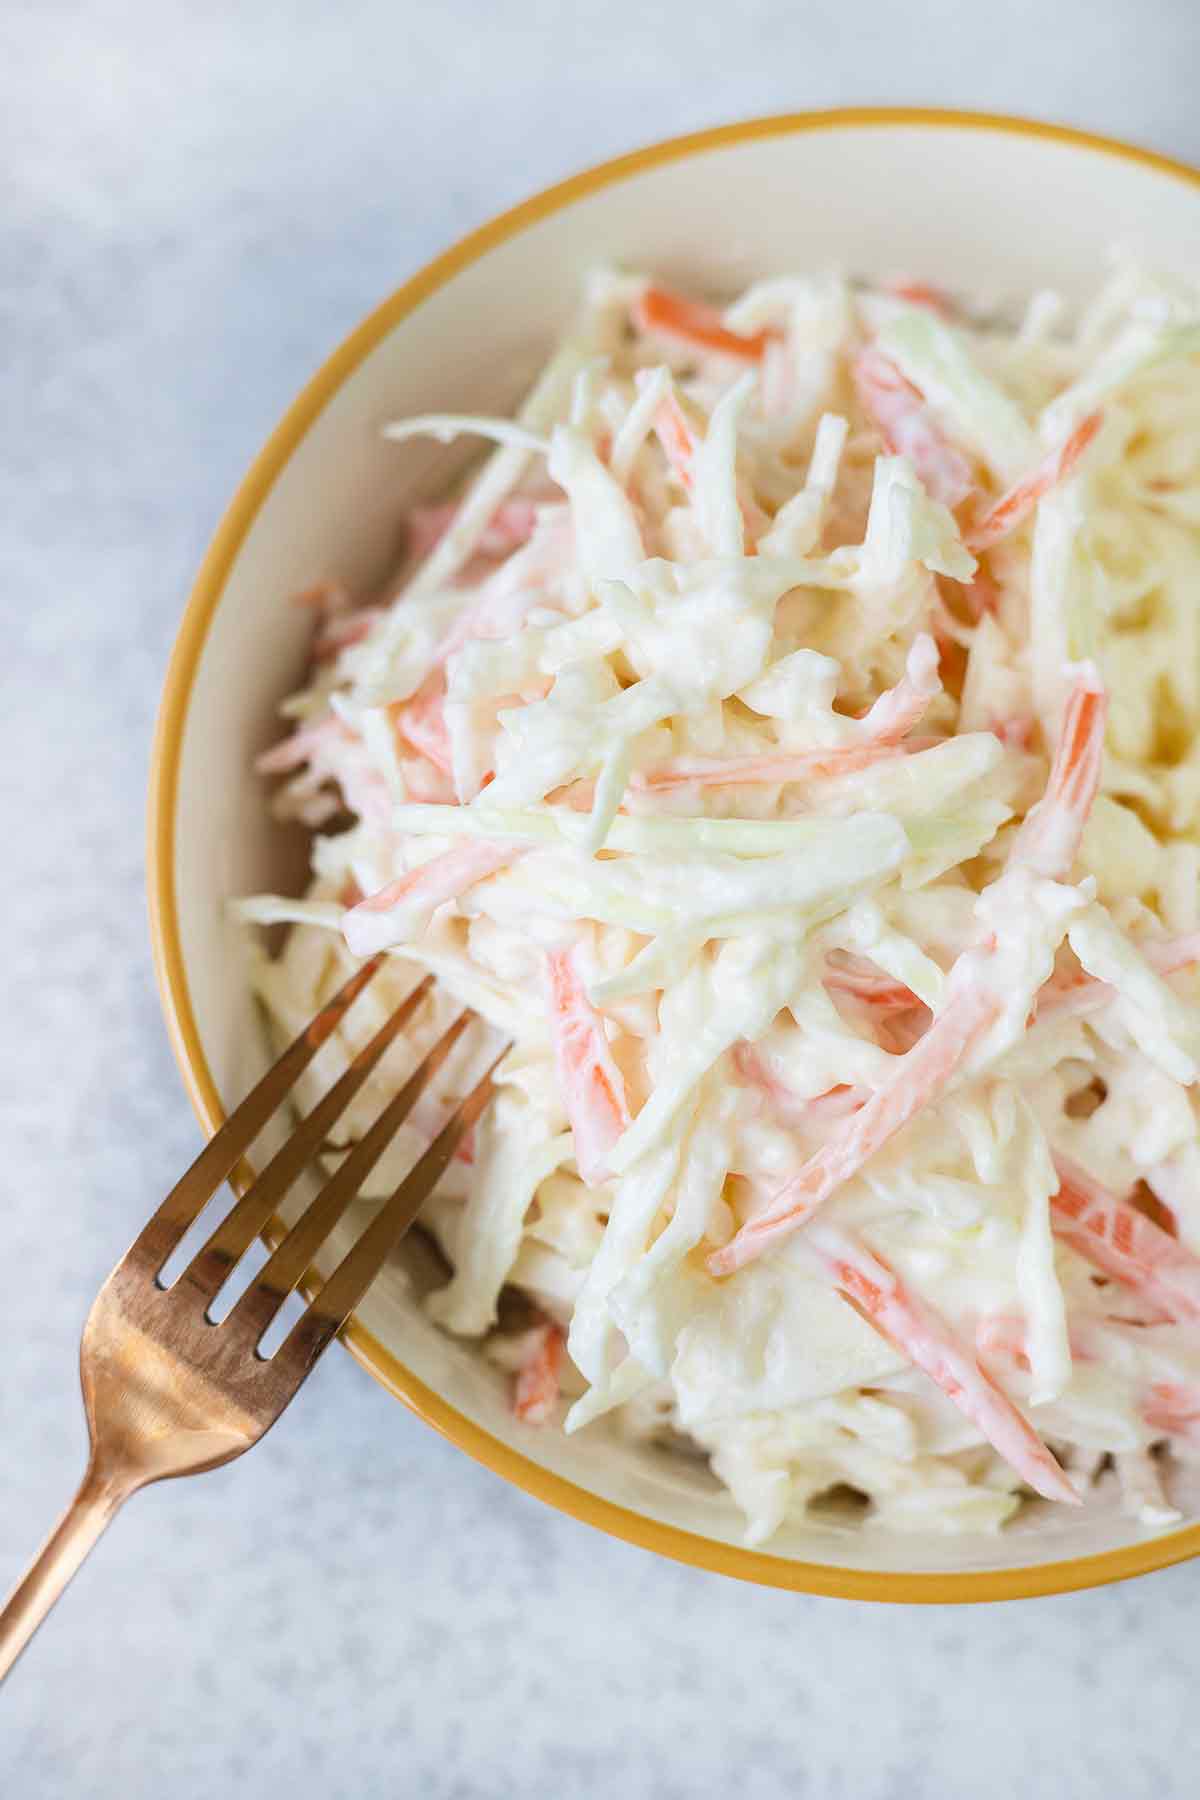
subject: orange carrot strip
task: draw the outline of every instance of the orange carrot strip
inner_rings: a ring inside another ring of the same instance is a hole
[[[1046,1498],[1075,1506],[1081,1501],[1068,1478],[1030,1422],[944,1322],[904,1286],[897,1274],[859,1239],[822,1221],[806,1235],[839,1290],[871,1326],[931,1379],[1031,1488]]]
[[[982,1355],[995,1358],[1005,1357],[1027,1370],[1030,1365],[1028,1349],[1028,1333],[1025,1319],[1013,1314],[991,1313],[982,1315],[977,1322],[975,1333],[975,1347]]]
[[[685,488],[690,490],[694,477],[694,462],[698,447],[697,435],[676,394],[672,390],[664,398],[655,416],[653,429],[672,468]]]
[[[370,955],[402,940],[413,909],[429,910],[456,898],[524,853],[526,846],[509,842],[477,840],[465,842],[424,863],[356,904],[341,921],[347,944],[355,955]]]
[[[1031,474],[1016,484],[983,515],[966,533],[965,540],[969,549],[977,555],[990,548],[1018,527],[1029,515],[1043,496],[1070,474],[1104,422],[1102,412],[1096,411],[1085,417],[1065,441],[1048,455]]]
[[[606,1180],[608,1154],[630,1121],[623,1080],[612,1055],[600,1014],[592,1007],[570,951],[551,951],[546,958],[549,983],[551,1029],[563,1101],[573,1131],[575,1156],[581,1178],[590,1188]]]
[[[774,333],[762,331],[749,335],[738,334],[725,327],[717,309],[704,303],[691,300],[654,285],[648,285],[633,304],[632,315],[635,327],[648,335],[667,337],[694,349],[727,355],[748,361],[760,361]]]
[[[1143,1417],[1151,1427],[1166,1434],[1179,1437],[1193,1444],[1200,1445],[1200,1390],[1172,1382],[1155,1382],[1149,1387],[1143,1407]]]
[[[349,591],[342,583],[329,580],[316,582],[289,597],[292,605],[311,610],[326,619],[350,611],[351,601]]]
[[[861,721],[864,732],[871,743],[894,746],[907,737],[942,690],[937,649],[932,636],[922,633],[914,641],[908,653],[905,670],[899,681],[875,700]]]
[[[1008,718],[996,720],[991,729],[1006,748],[1022,751],[1029,749],[1032,738],[1035,721],[1031,715],[1015,715]]]
[[[1045,793],[1023,822],[1012,851],[1012,861],[1054,880],[1066,877],[1075,859],[1100,779],[1108,698],[1093,665],[1080,665],[1064,710],[1063,721]]]
[[[312,646],[312,657],[318,662],[331,660],[347,647],[365,640],[375,623],[384,616],[384,609],[377,606],[367,606],[347,614],[330,617],[315,635]]]
[[[826,967],[822,980],[827,988],[846,993],[879,1011],[906,1011],[922,1004],[918,996],[906,985],[874,969],[829,963]]]
[[[859,722],[863,737],[859,742],[799,751],[720,759],[678,758],[632,777],[630,786],[645,791],[669,791],[691,785],[706,787],[756,783],[783,783],[852,772],[903,752],[899,748],[941,690],[936,646],[931,636],[920,634],[909,651],[905,673],[894,687],[881,694]]]
[[[535,500],[517,496],[502,502],[478,540],[477,552],[488,557],[502,558],[529,541],[536,523],[537,504]],[[408,519],[408,547],[413,556],[424,557],[433,549],[454,522],[461,508],[459,501],[413,507]]]
[[[1200,1320],[1200,1259],[1132,1205],[1111,1193],[1063,1156],[1054,1156],[1061,1186],[1050,1202],[1054,1233],[1098,1268],[1143,1295],[1175,1322]]]
[[[953,509],[971,492],[974,483],[967,459],[945,439],[920,392],[907,381],[893,362],[875,347],[867,346],[855,359],[852,372],[860,402],[893,453],[907,457],[930,496]]]
[[[334,744],[353,742],[353,733],[341,720],[332,715],[295,730],[254,759],[255,772],[262,774],[284,773],[317,759]]]
[[[1111,985],[1081,970],[1070,976],[1050,979],[1037,996],[1036,1015],[1040,1019],[1052,1013],[1061,1016],[1080,1016],[1096,1010],[1111,1001],[1115,993]],[[1159,975],[1165,976],[1200,963],[1200,931],[1173,940],[1136,942],[1135,946]]]
[[[516,1418],[525,1424],[540,1425],[547,1423],[552,1416],[559,1397],[561,1368],[565,1349],[565,1335],[558,1325],[547,1324],[540,1332],[529,1355],[517,1373],[514,1390],[513,1407]]]
[[[785,783],[852,772],[907,753],[898,746],[879,744],[857,744],[786,753],[716,759],[696,757],[680,757],[651,769],[633,774],[629,785],[634,791],[667,792],[690,786],[717,787],[744,784],[766,784]]]
[[[836,1084],[821,1094],[805,1099],[798,1096],[774,1075],[753,1045],[743,1040],[732,1049],[732,1062],[738,1075],[747,1085],[758,1088],[767,1101],[772,1113],[781,1123],[792,1125],[842,1117],[860,1108],[868,1096],[868,1090],[843,1083]]]
[[[450,743],[444,715],[446,679],[442,668],[438,667],[430,672],[415,693],[407,700],[392,703],[387,710],[395,735],[425,757],[444,774],[453,775],[453,765]]]
[[[885,285],[885,291],[895,298],[936,313],[949,322],[958,317],[958,307],[950,295],[938,287],[921,281],[900,278],[889,280]]]
[[[713,1275],[729,1275],[808,1222],[820,1204],[849,1179],[919,1111],[941,1095],[969,1050],[999,1014],[1000,1004],[984,990],[964,988],[903,1058],[895,1074],[871,1095],[858,1112],[844,1122],[775,1197],[768,1210],[747,1222],[729,1243],[709,1255],[707,1266]]]
[[[1001,590],[995,579],[981,564],[970,581],[959,585],[972,621],[977,622],[985,616],[993,616],[998,612],[1001,600]]]
[[[677,394],[672,390],[667,393],[659,407],[653,423],[653,431],[681,485],[690,493],[694,482],[694,464],[700,441],[697,429],[681,403]],[[769,523],[767,516],[757,504],[744,482],[738,481],[738,502],[745,528],[748,554],[754,554],[753,546]]]

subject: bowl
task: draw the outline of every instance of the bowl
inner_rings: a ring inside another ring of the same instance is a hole
[[[1094,285],[1114,240],[1169,264],[1200,224],[1200,173],[1157,155],[1068,129],[1007,117],[872,108],[761,119],[667,141],[572,177],[473,232],[405,283],[343,343],[297,398],[243,480],[204,560],[170,662],[153,755],[148,855],[152,940],[163,1009],[185,1082],[206,1132],[213,1132],[266,1062],[262,1034],[247,992],[244,943],[224,913],[227,897],[283,883],[295,872],[295,843],[271,825],[250,761],[274,734],[273,709],[303,670],[307,625],[283,598],[325,574],[367,585],[391,564],[402,505],[437,491],[452,475],[461,451],[381,442],[378,427],[387,417],[434,410],[509,411],[569,314],[580,277],[599,261],[623,263],[703,291],[735,290],[754,277],[833,264],[869,277],[904,272],[1004,302],[1046,285],[1080,298]],[[759,1583],[859,1599],[948,1602],[1013,1597],[1084,1587],[1157,1568],[1200,1551],[1200,1522],[1154,1533],[1121,1516],[1112,1495],[1079,1512],[1034,1509],[998,1536],[918,1536],[828,1523],[791,1526],[764,1552],[742,1547],[740,1516],[700,1461],[626,1442],[601,1425],[571,1437],[513,1421],[498,1372],[427,1322],[400,1267],[381,1276],[345,1336],[350,1351],[386,1388],[472,1456],[546,1502],[613,1534],[680,1561]],[[1200,1520],[1200,1470],[1182,1503]]]

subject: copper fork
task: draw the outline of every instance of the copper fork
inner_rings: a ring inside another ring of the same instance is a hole
[[[409,995],[300,1123],[169,1288],[161,1280],[167,1260],[383,962],[377,955],[362,966],[296,1039],[225,1123],[149,1221],[101,1289],[83,1329],[80,1373],[90,1438],[90,1456],[79,1492],[0,1613],[0,1680],[6,1674],[121,1505],[140,1488],[161,1479],[202,1472],[238,1458],[274,1424],[358,1303],[438,1183],[463,1138],[490,1101],[495,1059],[319,1290],[273,1355],[263,1355],[260,1342],[399,1127],[475,1015],[468,1009],[458,1016],[291,1228],[223,1320],[214,1324],[210,1309],[225,1280],[271,1219],[280,1200],[321,1149],[333,1125],[428,994],[431,976]]]

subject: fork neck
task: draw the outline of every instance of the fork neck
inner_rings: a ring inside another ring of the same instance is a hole
[[[105,1511],[109,1520],[125,1501],[146,1484],[144,1476],[133,1474],[128,1468],[109,1465],[93,1445],[85,1472],[72,1504]]]
[[[125,1500],[142,1484],[114,1470],[105,1470],[93,1453],[78,1492],[0,1613],[0,1681],[5,1676]]]

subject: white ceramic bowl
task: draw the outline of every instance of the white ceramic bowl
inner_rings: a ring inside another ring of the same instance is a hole
[[[341,346],[298,398],[246,476],[205,559],[174,650],[159,722],[151,792],[150,891],[155,954],[164,1008],[186,1082],[206,1129],[213,1131],[264,1063],[263,1045],[243,980],[243,947],[223,916],[225,898],[284,881],[286,851],[250,770],[252,755],[273,737],[272,708],[302,671],[307,625],[283,598],[324,573],[366,583],[389,566],[401,503],[444,482],[458,452],[382,443],[377,428],[388,417],[429,410],[507,411],[567,318],[582,275],[600,260],[634,266],[700,291],[735,290],[754,277],[833,264],[870,277],[905,272],[1003,300],[1049,284],[1074,298],[1092,289],[1114,240],[1170,264],[1200,239],[1200,173],[1099,138],[1014,119],[893,111],[855,111],[760,120],[658,145],[575,177],[476,231],[402,286]],[[751,1580],[852,1597],[945,1601],[1006,1597],[1082,1586],[1155,1568],[1200,1550],[1200,1523],[1148,1534],[1104,1504],[1079,1513],[1044,1511],[999,1537],[922,1537],[805,1526],[778,1538],[767,1554],[742,1549],[737,1511],[698,1463],[617,1442],[598,1427],[571,1438],[514,1424],[496,1372],[424,1321],[398,1271],[377,1283],[347,1339],[354,1354],[394,1393],[485,1464],[554,1505],[658,1552]]]

